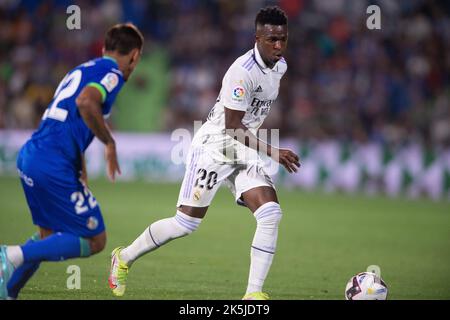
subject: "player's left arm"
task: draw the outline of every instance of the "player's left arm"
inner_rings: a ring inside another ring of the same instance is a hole
[[[246,146],[260,152],[262,152],[270,157],[284,166],[289,173],[297,172],[298,168],[300,167],[299,158],[295,153],[288,149],[276,148],[256,137],[242,122],[242,120],[245,115],[245,111],[233,110],[225,107],[225,123],[226,133]]]
[[[116,145],[108,127],[107,126],[103,117],[102,110],[103,97],[101,92],[95,86],[85,86],[77,98],[76,101],[80,114],[87,125],[98,139],[105,144],[105,155],[107,163],[107,172],[111,181],[115,181],[115,177],[116,173],[121,174],[119,164],[117,158]]]

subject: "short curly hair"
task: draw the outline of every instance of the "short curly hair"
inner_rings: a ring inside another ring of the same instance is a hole
[[[277,6],[268,6],[266,7],[261,9],[258,13],[255,20],[255,28],[259,25],[263,25],[267,24],[274,25],[287,25],[288,21],[287,15],[286,15],[284,11]]]

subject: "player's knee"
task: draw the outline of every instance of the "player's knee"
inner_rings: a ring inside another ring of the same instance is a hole
[[[39,239],[41,240],[46,238],[53,234],[53,231],[52,230],[41,227],[39,227]]]
[[[176,215],[172,217],[159,220],[150,225],[149,230],[150,236],[153,242],[158,246],[160,246],[172,240],[186,236],[190,234],[197,229],[200,224],[202,219],[198,218],[192,217],[181,212],[182,211],[177,211]]]
[[[90,242],[91,255],[96,254],[100,252],[105,249],[106,243],[106,233],[104,233],[100,235],[90,239],[89,244]]]
[[[261,206],[255,211],[254,215],[257,221],[258,226],[278,227],[282,217],[282,213],[281,208],[279,204],[275,202],[268,202]]]
[[[100,252],[104,249],[106,245],[106,241],[100,240],[96,240],[98,241],[91,241],[90,244],[91,251],[91,255],[96,254]]]
[[[178,237],[181,237],[186,236],[192,233],[198,229],[202,220],[203,219],[199,218],[192,217],[180,211],[177,211],[177,213],[173,218],[178,227],[177,229],[179,230]]]

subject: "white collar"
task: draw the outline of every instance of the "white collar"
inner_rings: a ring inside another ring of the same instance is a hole
[[[257,46],[256,42],[253,50],[254,52],[255,59],[258,65],[263,73],[267,73],[271,71],[275,71],[277,66],[278,62],[275,64],[273,68],[269,68],[265,63],[262,58],[257,47]]]

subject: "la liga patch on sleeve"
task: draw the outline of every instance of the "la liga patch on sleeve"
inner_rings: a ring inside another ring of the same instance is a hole
[[[232,99],[234,100],[241,101],[245,94],[245,91],[243,87],[241,86],[236,86],[232,91]]]
[[[101,81],[101,84],[105,87],[108,92],[112,92],[113,89],[118,85],[119,81],[118,75],[114,73],[110,72],[105,75]]]

